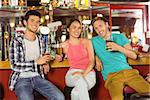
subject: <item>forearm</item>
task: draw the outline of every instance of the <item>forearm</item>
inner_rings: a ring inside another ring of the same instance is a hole
[[[96,61],[96,65],[100,65],[101,63],[101,62],[97,55],[95,57]]]
[[[90,62],[84,72],[83,71],[83,76],[86,76],[89,72],[93,70],[94,64],[93,62]]]
[[[22,72],[34,70],[37,70],[37,65],[35,61],[33,60],[31,61],[26,61],[22,62],[16,61],[12,62],[14,61],[11,61],[11,66],[12,70],[16,71],[17,72]]]
[[[103,70],[103,66],[101,61],[98,57],[97,55],[95,56],[96,62],[95,68],[98,70],[96,71],[100,71]]]
[[[13,70],[17,72],[21,72],[33,70],[35,69],[36,71],[37,66],[36,62],[33,60],[29,61],[25,61],[25,57],[24,53],[23,48],[20,43],[16,40],[15,40],[11,42],[10,45],[10,54],[9,52],[11,66],[12,70]]]
[[[36,70],[37,68],[37,63],[33,60],[29,61],[25,61],[20,57],[16,56],[12,53],[10,53],[11,56],[10,57],[11,69],[17,72],[23,72],[32,70]],[[17,55],[17,54],[16,53],[16,55]]]
[[[124,47],[120,46],[119,47],[118,51],[122,52],[124,54],[128,57],[132,59],[136,59],[137,58],[137,54],[131,49],[128,49]]]
[[[83,73],[83,76],[85,76],[92,70],[93,70],[95,60],[94,56],[94,52],[92,44],[90,40],[85,40],[86,45],[84,46],[87,48],[89,61],[88,65],[86,69]]]

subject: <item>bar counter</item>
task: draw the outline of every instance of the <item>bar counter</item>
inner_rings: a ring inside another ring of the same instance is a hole
[[[59,62],[55,60],[53,61],[51,61],[51,66],[52,68],[50,72],[46,75],[47,79],[53,83],[57,86],[63,91],[64,91],[64,87],[66,86],[65,80],[65,76],[67,72],[69,67],[67,59],[65,59],[61,62]],[[0,61],[0,82],[3,86],[5,91],[4,92],[4,100],[17,100],[17,98],[14,92],[11,92],[8,87],[10,75],[11,73],[10,62],[8,61]],[[95,88],[94,89],[95,92],[93,93],[94,95],[94,100],[95,100],[96,97],[96,100],[111,100],[108,90],[104,87],[104,81],[102,77],[101,72],[98,71],[97,80],[97,84]],[[149,73],[150,65],[150,57],[143,57],[136,60],[134,60],[128,59],[129,64],[135,69],[139,70],[140,75],[145,76]]]
[[[59,62],[55,60],[54,60],[50,62],[51,64],[50,63],[51,67],[52,68],[56,68],[69,67],[69,65],[67,59],[62,60],[64,61]],[[10,62],[8,61],[0,61],[0,69],[11,69],[10,66]]]
[[[144,56],[146,57],[141,57],[136,60],[128,59],[128,63],[132,66],[133,65],[150,65],[150,57],[148,56]],[[51,68],[56,68],[69,67],[69,65],[67,59],[62,60],[64,61],[59,62],[55,60],[51,61]],[[0,69],[10,69],[10,62],[8,61],[0,61]]]

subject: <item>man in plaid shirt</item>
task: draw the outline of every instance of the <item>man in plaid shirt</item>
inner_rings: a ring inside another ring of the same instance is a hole
[[[42,40],[42,36],[41,38],[40,35],[36,34],[37,29],[39,28],[41,15],[38,11],[34,10],[30,10],[25,14],[24,21],[25,27],[26,25],[26,30],[24,34],[18,36],[11,41],[10,48],[10,57],[11,67],[13,71],[10,78],[9,87],[11,90],[15,90],[16,95],[17,95],[19,100],[32,100],[34,99],[33,94],[33,90],[37,91],[44,96],[49,100],[64,100],[64,96],[62,92],[54,85],[50,82],[45,79],[44,78],[44,72],[46,75],[48,71],[49,73],[49,64],[46,63],[51,59],[50,55],[42,55],[45,51],[45,47]]]

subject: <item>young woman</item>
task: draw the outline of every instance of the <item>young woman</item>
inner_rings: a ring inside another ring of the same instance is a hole
[[[86,39],[79,38],[82,30],[82,27],[80,21],[77,19],[71,19],[70,23],[67,26],[67,30],[69,33],[69,39],[66,41],[62,43],[61,44],[62,49],[63,47],[63,51],[67,56],[69,62],[70,68],[67,73],[65,78],[66,84],[66,85],[70,87],[74,87],[72,91],[71,92],[71,100],[89,100],[89,96],[88,91],[90,89],[95,85],[96,81],[95,73],[93,69],[94,65],[94,56],[92,44],[90,40]]]

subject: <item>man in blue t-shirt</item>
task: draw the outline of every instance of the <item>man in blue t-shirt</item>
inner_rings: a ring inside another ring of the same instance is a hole
[[[111,34],[111,32],[109,30],[108,21],[103,17],[95,17],[97,18],[93,19],[92,24],[95,31],[95,32],[99,35],[92,38],[92,42],[96,55],[96,62],[97,66],[101,64],[102,64],[103,68],[102,72],[103,78],[105,81],[105,86],[109,91],[112,100],[123,100],[124,96],[123,95],[123,89],[125,85],[128,85],[134,89],[138,92],[141,93],[145,92],[149,92],[150,86],[150,84],[143,79],[139,74],[138,70],[134,69],[127,63],[126,56],[133,59],[136,59],[137,57],[136,53],[133,51],[129,41],[128,40],[123,34]]]

